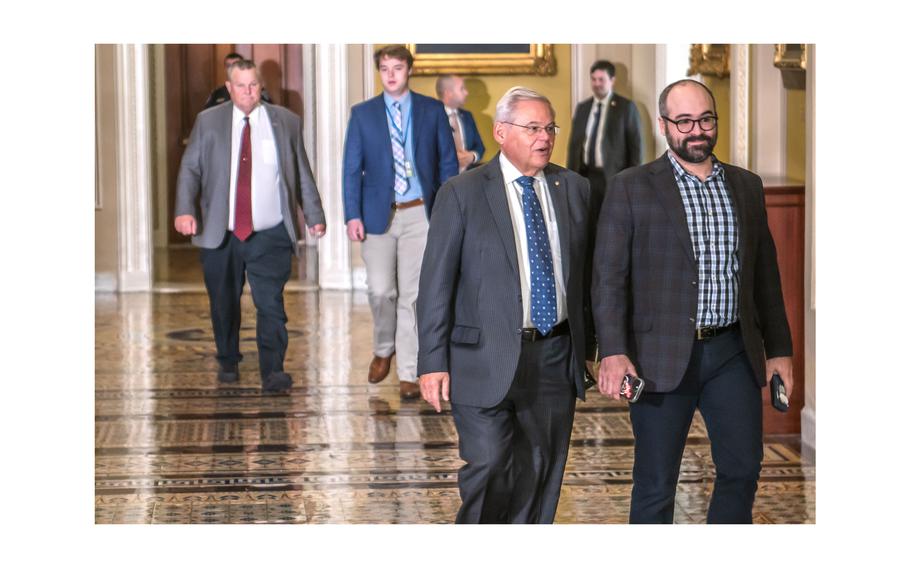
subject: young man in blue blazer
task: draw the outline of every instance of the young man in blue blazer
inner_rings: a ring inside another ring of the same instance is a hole
[[[352,107],[344,148],[343,194],[348,237],[353,241],[362,241],[362,256],[366,265],[368,294],[374,321],[374,356],[369,368],[368,381],[374,384],[384,380],[390,370],[392,356],[396,354],[401,398],[416,399],[421,395],[417,383],[417,338],[415,308],[421,264],[428,231],[428,222],[437,190],[444,181],[459,172],[452,132],[441,102],[409,90],[408,83],[414,59],[405,46],[392,45],[377,50],[374,59],[383,87],[383,93]]]

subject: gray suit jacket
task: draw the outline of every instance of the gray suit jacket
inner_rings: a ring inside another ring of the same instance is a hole
[[[601,210],[596,239],[592,296],[600,356],[627,354],[651,392],[669,392],[681,383],[690,359],[694,340],[698,293],[698,270],[682,200],[667,153],[653,162],[623,171],[613,178]],[[766,384],[765,357],[792,356],[791,338],[782,295],[775,246],[768,227],[762,183],[756,174],[729,164],[723,164],[739,230],[739,321],[744,343],[758,385]]]
[[[228,102],[206,110],[198,115],[191,134],[188,146],[183,154],[178,175],[175,215],[193,215],[197,221],[197,234],[191,239],[194,245],[204,248],[217,248],[223,241],[228,225],[231,168],[231,124],[233,104]],[[301,118],[283,107],[261,103],[270,120],[278,153],[281,189],[280,202],[285,227],[297,253],[298,230],[296,208],[298,204],[302,206],[307,225],[325,224],[325,217],[303,144]]]
[[[498,154],[489,163],[448,180],[439,190],[431,219],[420,279],[417,312],[419,340],[418,373],[445,372],[450,374],[451,399],[454,403],[490,408],[503,400],[514,378],[521,349],[520,331],[523,325],[520,277],[512,223]],[[589,282],[584,281],[585,269],[591,260],[590,238],[594,228],[589,208],[590,190],[588,181],[575,173],[550,163],[544,170],[556,217],[559,233],[573,353],[569,379],[574,383],[578,396],[584,400],[584,357],[593,358],[594,338],[585,320],[589,315]]]

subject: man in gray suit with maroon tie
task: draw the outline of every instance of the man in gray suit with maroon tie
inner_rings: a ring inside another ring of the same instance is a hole
[[[439,189],[429,229],[417,304],[419,342],[418,371],[422,396],[439,412],[442,400],[451,400],[461,457],[467,464],[459,471],[458,482],[462,505],[456,517],[457,523],[551,523],[554,519],[569,446],[576,398],[584,399],[585,360],[594,356],[594,339],[586,320],[590,314],[588,273],[593,225],[588,181],[577,174],[549,162],[558,129],[550,102],[543,95],[515,86],[497,103],[493,134],[502,149],[489,163],[453,178]]]
[[[218,380],[221,384],[239,381],[241,294],[248,277],[257,313],[256,335],[263,392],[284,392],[290,388],[292,380],[283,367],[288,340],[282,292],[291,272],[291,256],[298,252],[297,205],[302,206],[310,234],[319,238],[325,233],[325,218],[303,144],[301,119],[285,108],[260,102],[261,82],[255,63],[241,59],[229,66],[227,86],[233,104],[222,104],[202,112],[198,116],[182,159],[178,175],[175,227],[181,234],[192,235],[192,243],[201,248],[201,257],[219,363]]]
[[[600,357],[599,384],[601,392],[618,400],[622,378],[627,372],[645,379],[645,394],[629,409],[636,444],[630,523],[672,523],[676,488],[687,435],[696,408],[703,414],[717,474],[706,520],[710,523],[750,523],[762,458],[762,388],[776,372],[790,393],[793,383],[791,337],[783,302],[775,246],[768,227],[762,182],[755,174],[715,159],[712,151],[717,140],[718,120],[713,95],[702,83],[686,79],[667,86],[659,97],[660,126],[669,146],[668,152],[649,164],[625,170],[611,179],[597,227],[592,296]]]

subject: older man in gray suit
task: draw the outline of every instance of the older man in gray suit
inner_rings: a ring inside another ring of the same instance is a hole
[[[229,66],[226,86],[232,100],[199,113],[182,160],[178,176],[175,227],[181,234],[192,235],[192,243],[201,248],[201,257],[219,363],[218,379],[222,384],[239,381],[238,364],[242,357],[239,347],[240,301],[245,280],[248,276],[257,314],[256,336],[263,392],[281,392],[290,389],[292,381],[283,366],[288,340],[282,292],[291,272],[291,255],[297,253],[296,206],[301,203],[311,236],[321,237],[325,232],[325,217],[303,144],[300,118],[285,108],[261,102],[261,80],[254,62],[242,60]]]
[[[418,370],[422,396],[440,412],[440,398],[451,401],[463,465],[458,480],[462,503],[456,523],[550,523],[554,520],[573,422],[576,397],[584,399],[585,359],[593,359],[595,341],[590,331],[589,284],[584,278],[590,263],[593,222],[588,181],[573,172],[549,163],[558,129],[549,99],[529,89],[514,87],[497,104],[493,135],[502,151],[486,165],[451,179],[438,192],[430,225],[417,303],[419,342]]]

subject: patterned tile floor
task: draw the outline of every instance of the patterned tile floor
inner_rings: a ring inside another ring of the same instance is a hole
[[[253,306],[245,295],[242,341],[247,357],[240,365],[241,382],[226,388],[217,386],[206,295],[200,293],[96,295],[95,460],[95,522],[102,523],[451,523],[459,505],[455,475],[461,465],[453,422],[448,412],[437,414],[424,402],[400,402],[394,373],[380,385],[367,385],[364,374],[370,359],[371,320],[365,295],[340,292],[286,293],[290,341],[286,369],[296,380],[290,396],[261,396],[256,368]],[[632,437],[626,407],[593,393],[577,410],[570,454],[557,516],[558,523],[626,523],[631,489]],[[754,509],[755,523],[815,523],[815,468],[813,459],[802,457],[797,437],[775,437],[766,439],[764,469]],[[697,418],[690,433],[677,494],[676,523],[704,523],[711,490],[712,467],[703,422]]]

